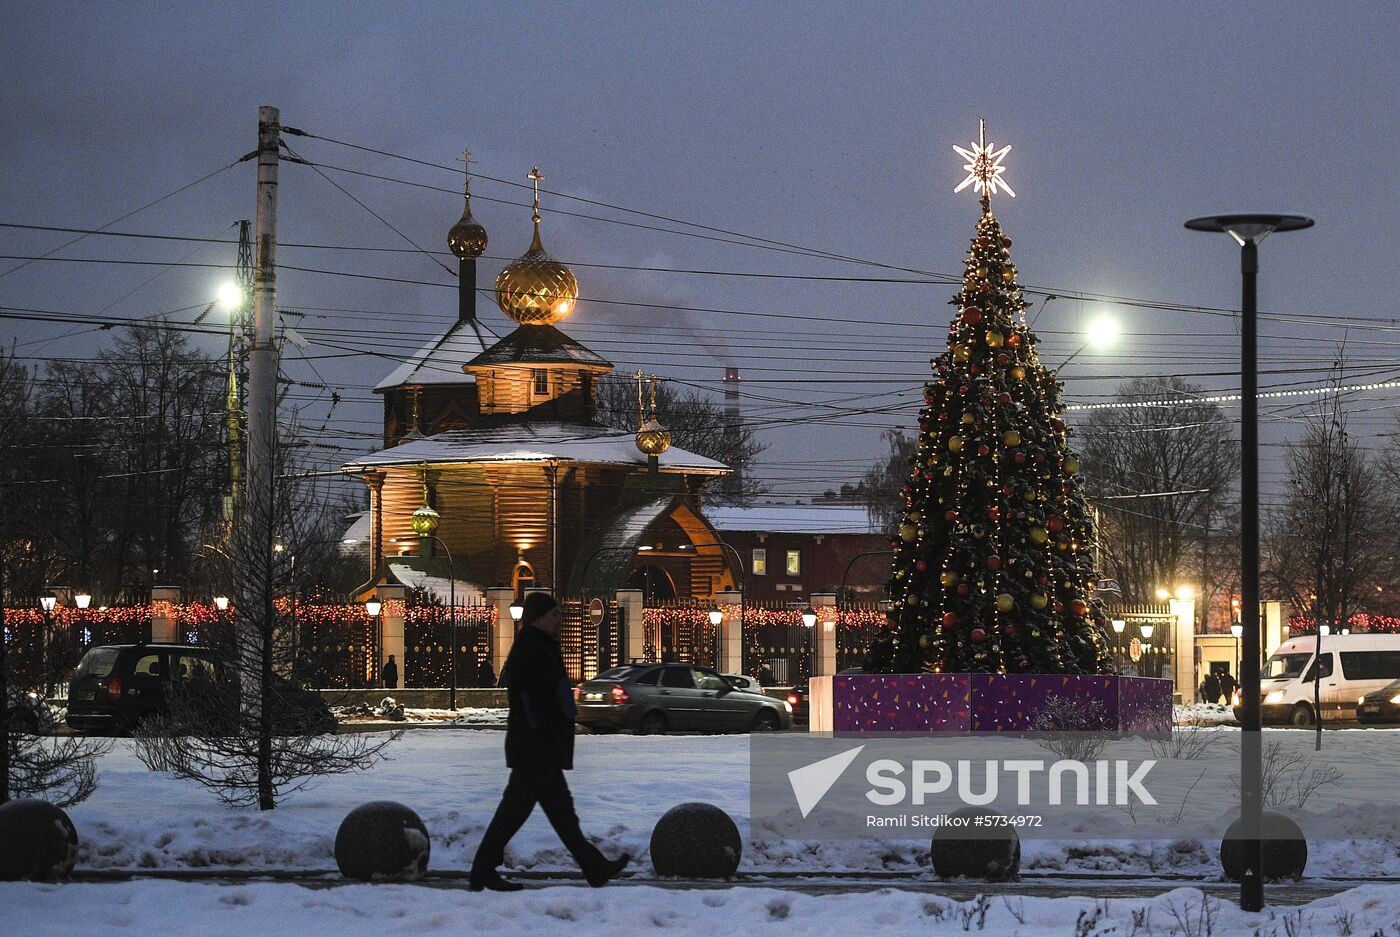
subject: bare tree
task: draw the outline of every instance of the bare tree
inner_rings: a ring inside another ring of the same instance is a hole
[[[277,802],[322,776],[368,769],[382,757],[386,746],[400,735],[337,734],[336,720],[318,695],[299,686],[295,678],[298,641],[295,602],[274,600],[267,608],[245,600],[236,606],[234,626],[211,640],[228,671],[172,674],[174,685],[168,712],[138,729],[137,755],[152,770],[167,771],[205,786],[230,805],[275,809]],[[286,446],[273,449],[278,481],[272,488],[273,542],[261,540],[254,524],[236,526],[217,554],[226,594],[297,596],[307,584],[308,572],[322,566],[339,521],[339,511],[318,493],[314,477],[303,476],[285,458]],[[239,588],[260,580],[262,588]]]
[[[905,506],[903,491],[911,479],[912,463],[918,448],[918,438],[896,430],[888,430],[883,435],[889,447],[887,455],[868,469],[863,477],[859,487],[865,492],[867,509],[873,524],[892,535]]]
[[[1119,582],[1125,602],[1148,602],[1158,588],[1197,580],[1205,551],[1210,550],[1209,531],[1222,529],[1217,504],[1226,501],[1238,467],[1237,445],[1219,405],[1201,400],[1201,389],[1178,379],[1139,378],[1120,384],[1115,401],[1119,406],[1094,411],[1085,424],[1081,451],[1092,503],[1099,509],[1100,569]]]
[[[766,447],[756,437],[754,430],[742,421],[735,426],[722,407],[698,392],[678,392],[670,382],[661,381],[656,384],[655,394],[657,418],[670,433],[675,446],[735,467],[752,464]],[[595,417],[605,425],[631,430],[637,427],[637,393],[635,381],[610,377],[598,382],[595,406]],[[765,489],[752,472],[744,471],[727,476],[706,489],[708,500],[718,504],[741,504],[761,494]]]

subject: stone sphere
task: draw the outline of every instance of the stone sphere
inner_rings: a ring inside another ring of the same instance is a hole
[[[722,809],[708,803],[690,802],[671,808],[657,822],[650,840],[650,856],[656,875],[689,878],[731,878],[738,869],[742,852],[742,841],[736,824]]]
[[[1291,818],[1275,812],[1265,811],[1262,818],[1263,854],[1263,874],[1265,882],[1286,878],[1301,879],[1308,857],[1308,847],[1301,828]],[[1221,844],[1221,865],[1227,879],[1238,882],[1242,879],[1246,863],[1241,819],[1236,819],[1227,830]]]
[[[973,825],[978,817],[998,818],[1000,814],[974,807],[966,807],[953,812],[948,817],[962,824],[940,826],[933,836],[931,844],[931,857],[934,874],[940,878],[970,878],[996,882],[1012,879],[1018,875],[1021,852],[1019,837],[1014,827],[997,825],[979,826]]]
[[[46,801],[35,799],[19,799],[0,805],[0,880],[9,881],[21,879],[50,879],[68,875],[73,869],[78,854],[78,837],[76,829],[67,814],[60,808]]]
[[[374,801],[359,806],[346,815],[339,828],[335,842],[335,857],[338,866],[344,877],[361,880],[414,880],[427,870],[430,852],[430,839],[424,824],[415,812],[406,806],[392,801]]]

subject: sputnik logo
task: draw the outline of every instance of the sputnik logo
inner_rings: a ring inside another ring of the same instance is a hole
[[[808,816],[841,777],[866,745],[861,745],[854,748],[788,772],[788,777],[803,819]]]

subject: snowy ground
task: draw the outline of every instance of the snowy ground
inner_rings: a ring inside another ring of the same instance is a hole
[[[102,883],[0,884],[6,933],[63,936],[120,930],[198,935],[247,932],[351,935],[397,933],[630,935],[658,928],[679,934],[880,934],[1101,935],[1400,936],[1400,885],[1367,885],[1296,908],[1272,908],[1259,915],[1244,915],[1233,902],[1182,887],[1154,897],[1094,899],[1096,890],[1112,883],[1071,882],[1088,897],[995,896],[979,904],[962,885],[959,900],[929,892],[926,840],[811,844],[754,840],[747,835],[748,739],[741,736],[685,737],[580,736],[571,781],[584,826],[610,854],[626,850],[636,856],[630,873],[651,876],[646,847],[653,823],[668,808],[687,799],[714,802],[731,813],[747,836],[741,870],[752,875],[785,872],[906,872],[922,889],[874,886],[860,893],[810,894],[757,884],[724,889],[623,885],[599,891],[557,883],[514,895],[467,893],[460,884],[314,887],[268,881],[225,884],[155,880]],[[450,728],[409,732],[391,747],[392,758],[363,775],[330,778],[267,813],[224,809],[198,787],[146,771],[123,740],[101,760],[98,793],[70,811],[82,840],[80,870],[334,869],[333,842],[339,821],[350,808],[371,799],[398,799],[420,812],[432,835],[431,870],[465,870],[498,797],[504,774],[501,732]],[[1026,842],[1022,869],[1028,872],[1174,873],[1219,878],[1215,842]],[[1313,844],[1307,876],[1400,876],[1400,816],[1377,817],[1373,834],[1388,839]],[[573,870],[569,858],[538,813],[511,845],[506,864],[519,870]],[[1400,732],[1367,732],[1367,762],[1347,765],[1349,784],[1393,784],[1393,765],[1400,760]]]

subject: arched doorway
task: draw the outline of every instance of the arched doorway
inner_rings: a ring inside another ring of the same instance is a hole
[[[662,568],[653,564],[643,564],[635,569],[628,578],[627,588],[642,590],[645,599],[675,600],[676,596],[676,586],[670,575]]]
[[[517,600],[522,600],[526,592],[534,587],[536,578],[534,567],[527,561],[522,559],[517,562],[512,575],[512,586]]]

